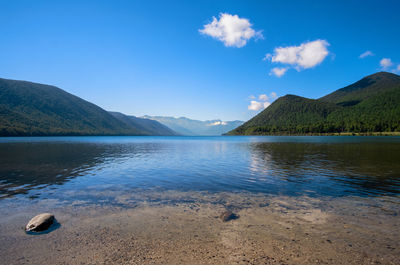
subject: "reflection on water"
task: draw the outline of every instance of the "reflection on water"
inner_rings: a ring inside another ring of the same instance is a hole
[[[4,198],[17,195],[31,197],[39,196],[56,197],[66,192],[75,191],[80,194],[86,190],[94,190],[101,194],[108,190],[152,189],[177,190],[256,192],[272,194],[299,195],[307,194],[316,196],[327,195],[333,196],[354,195],[398,195],[400,185],[400,138],[356,137],[119,137],[61,137],[59,138],[3,138],[0,143],[0,196]]]
[[[61,185],[70,179],[80,175],[96,166],[96,165],[104,162],[103,154],[105,153],[104,147],[100,145],[88,145],[42,142],[44,143],[22,143],[0,144],[0,195],[7,196],[20,193],[27,193],[30,189],[37,188],[42,188],[49,185]]]
[[[289,182],[297,183],[301,183],[305,190],[307,185],[314,186],[319,194],[324,194],[325,190],[318,189],[324,186],[333,193],[338,190],[338,186],[343,186],[342,192],[346,192],[364,194],[395,194],[400,192],[400,163],[398,162],[400,157],[400,147],[398,143],[380,143],[371,142],[367,143],[351,143],[319,144],[295,143],[257,143],[252,146],[253,170],[257,170],[273,172],[276,176]]]

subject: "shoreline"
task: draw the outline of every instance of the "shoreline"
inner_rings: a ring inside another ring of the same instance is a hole
[[[366,132],[362,133],[348,132],[342,132],[340,133],[308,133],[304,134],[290,133],[285,133],[265,134],[223,134],[223,136],[400,136],[400,132]]]
[[[145,137],[143,138],[152,137],[169,137],[173,138],[188,137],[208,137],[231,136],[400,136],[400,132],[365,132],[361,133],[351,132],[343,132],[339,133],[308,133],[304,134],[290,133],[285,133],[263,134],[231,134],[227,133],[219,135],[127,135],[121,134],[111,135],[113,134],[99,135],[74,134],[68,135],[69,134],[64,135],[60,134],[60,135],[56,134],[44,135],[0,135],[0,139],[3,138],[35,138],[58,137]]]
[[[64,205],[51,200],[42,200],[33,205],[24,205],[12,208],[13,200],[0,207],[0,212],[4,217],[0,222],[0,254],[4,264],[153,264],[365,264],[369,263],[396,264],[400,256],[400,234],[398,216],[399,202],[398,198],[363,198],[359,197],[323,198],[277,196],[267,196],[259,194],[236,194],[228,193],[210,194],[194,192],[167,192],[148,193],[143,199],[143,194],[123,195],[119,200],[126,203],[124,207],[78,202],[74,204]],[[51,209],[62,227],[48,233],[40,235],[26,235],[22,228],[28,219],[44,209]],[[227,208],[240,215],[238,219],[223,223],[219,217]]]

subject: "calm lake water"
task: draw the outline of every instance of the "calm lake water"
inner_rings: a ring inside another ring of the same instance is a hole
[[[0,138],[0,201],[16,198],[33,200],[46,199],[81,199],[87,201],[111,201],[116,194],[138,190],[163,190],[219,192],[224,191],[274,194],[296,196],[300,195],[315,196],[397,196],[400,192],[400,137],[248,137],[223,136],[219,137],[48,137],[26,138]]]

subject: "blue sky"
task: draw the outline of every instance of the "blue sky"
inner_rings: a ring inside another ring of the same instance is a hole
[[[383,70],[400,73],[400,34],[400,1],[34,1],[2,0],[0,4],[0,77],[52,84],[107,109],[137,116],[146,115],[181,116],[198,119],[248,120],[274,99],[272,92],[279,96],[294,94],[312,98],[317,98],[375,72]],[[274,67],[284,73],[279,77],[273,74]],[[367,57],[359,57],[368,50]]]

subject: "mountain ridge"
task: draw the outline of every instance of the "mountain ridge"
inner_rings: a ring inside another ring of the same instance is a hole
[[[400,82],[400,76],[392,73],[384,72],[380,72],[367,76],[356,82],[343,88],[337,90],[323,97],[318,99],[322,101],[330,102],[342,105],[346,105],[346,101],[360,101],[381,92],[390,90],[398,86]],[[362,94],[357,94],[362,91]]]
[[[268,107],[251,119],[228,133],[228,135],[282,135],[293,134],[297,135],[318,134],[357,133],[388,132],[400,132],[400,76],[392,73],[383,72],[380,72],[367,76],[356,82],[318,99],[310,99],[292,95],[286,95],[279,98]]]
[[[157,132],[157,135],[162,136],[176,136],[181,135],[168,127],[154,120],[138,117],[132,115],[128,115],[118,112],[109,111],[109,113],[119,120],[128,125],[129,126],[134,126],[134,127],[139,129],[143,134],[144,135],[151,135],[155,133],[153,132]]]
[[[124,123],[105,110],[98,106],[63,90],[55,86],[25,81],[0,78],[0,136],[36,136],[89,135],[158,135],[158,131],[151,131],[143,132],[142,128],[137,128],[132,124]],[[169,136],[168,129],[164,132]]]

